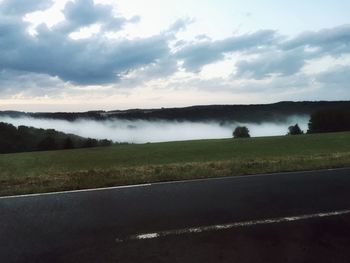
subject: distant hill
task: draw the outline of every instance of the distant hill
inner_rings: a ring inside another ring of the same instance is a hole
[[[272,104],[240,105],[219,105],[195,106],[180,108],[143,109],[118,110],[112,111],[94,111],[78,113],[63,112],[57,113],[29,113],[10,111],[1,111],[0,115],[5,115],[15,117],[28,116],[36,118],[58,119],[72,121],[83,118],[85,119],[104,120],[116,118],[120,119],[133,120],[137,119],[146,120],[191,121],[214,121],[231,122],[235,121],[240,122],[253,122],[257,123],[269,121],[275,122],[284,121],[290,116],[301,115],[305,115],[309,116],[317,111],[338,108],[350,108],[350,101],[344,101],[290,102],[286,101]]]
[[[107,146],[112,144],[112,141],[106,140],[97,140],[89,138],[85,138],[71,134],[67,134],[51,129],[46,130],[23,126],[16,127],[10,124],[0,122],[0,153],[28,152],[29,151],[41,151],[65,149],[82,148],[88,147]]]

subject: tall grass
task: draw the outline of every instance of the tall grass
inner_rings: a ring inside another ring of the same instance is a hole
[[[110,147],[60,151],[11,154],[0,155],[0,195],[8,195],[89,188],[175,180],[181,180],[221,176],[230,176],[272,172],[329,168],[350,166],[350,133],[325,134],[239,139],[208,140],[135,145],[121,145]]]

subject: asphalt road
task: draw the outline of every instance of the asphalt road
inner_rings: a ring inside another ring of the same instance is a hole
[[[276,174],[156,184],[131,187],[6,198],[0,198],[0,262],[171,262],[330,262],[350,262],[350,212],[328,216],[316,216],[350,209],[350,169]],[[150,239],[134,239],[135,235],[151,233],[165,233],[170,230],[168,235]],[[217,225],[225,226],[244,221],[242,226],[206,230],[202,227]],[[307,215],[315,215],[310,217],[266,223],[263,220],[272,219],[298,217]],[[183,230],[182,234],[174,234],[177,230]],[[200,230],[195,233],[190,228]],[[260,222],[252,225],[248,222]]]

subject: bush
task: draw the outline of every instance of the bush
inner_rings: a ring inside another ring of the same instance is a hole
[[[91,147],[97,147],[98,145],[98,141],[95,139],[90,138],[86,139],[84,145],[82,146],[88,148]]]
[[[105,139],[101,140],[100,141],[100,146],[107,147],[105,146],[110,146],[114,143],[110,140]]]
[[[300,128],[298,124],[295,124],[293,127],[293,125],[288,128],[288,134],[286,135],[300,135],[304,133]]]
[[[248,128],[244,126],[242,127],[238,126],[238,128],[237,126],[233,133],[233,137],[236,138],[248,138],[250,137],[249,130]]]

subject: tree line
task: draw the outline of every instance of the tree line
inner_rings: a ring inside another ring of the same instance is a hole
[[[85,138],[71,134],[67,134],[51,129],[47,130],[24,126],[19,126],[18,128],[10,124],[6,123],[0,122],[0,153],[13,153],[18,152],[41,151],[56,150],[80,148],[104,146],[108,146],[112,145],[112,141],[108,140],[98,140],[90,138]]]
[[[350,131],[350,108],[347,107],[345,108],[327,109],[314,112],[311,116],[308,124],[308,128],[307,133],[310,134],[318,133],[335,132],[339,132]],[[233,135],[234,138],[249,138],[250,136],[248,128],[244,126],[242,127],[239,126],[234,130]],[[294,124],[296,125],[289,126],[287,135],[299,135],[304,134],[304,131],[300,128],[298,124]]]
[[[346,107],[350,108],[350,101],[338,101],[294,102],[286,101],[272,104],[240,105],[211,105],[195,106],[180,108],[141,109],[120,110],[110,111],[93,111],[77,113],[71,112],[45,113],[29,113],[10,111],[0,111],[0,115],[4,116],[21,117],[27,117],[73,121],[80,119],[105,120],[117,119],[128,120],[156,120],[179,121],[219,121],[223,124],[234,121],[243,123],[246,122],[260,123],[265,122],[284,122],[291,116],[300,115],[310,116],[313,112],[335,108]]]

